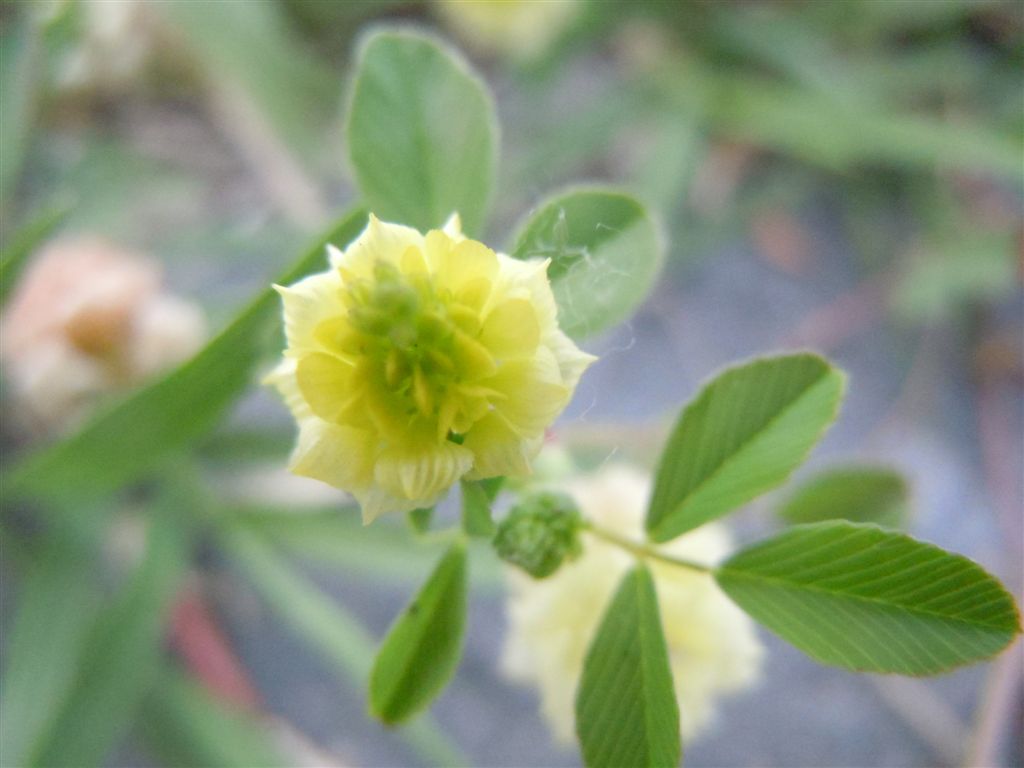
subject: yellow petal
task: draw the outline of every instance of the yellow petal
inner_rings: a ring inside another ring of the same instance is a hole
[[[450,253],[456,242],[444,231],[438,230],[431,230],[424,236],[424,253],[433,273],[441,272],[449,268]]]
[[[524,299],[512,299],[496,306],[487,316],[481,330],[480,341],[497,358],[509,359],[529,356],[535,351],[540,340],[540,328],[533,307],[530,302]]]
[[[410,246],[404,251],[400,260],[400,268],[402,272],[408,275],[415,274],[427,275],[428,271],[428,265],[422,248],[414,246]]]
[[[321,418],[331,422],[337,421],[345,409],[358,394],[354,386],[354,367],[334,356],[322,353],[312,353],[298,359],[296,369],[296,380],[298,387],[313,413]]]
[[[283,303],[285,331],[289,352],[318,351],[322,345],[316,338],[317,328],[326,320],[344,315],[345,309],[341,298],[343,289],[340,277],[335,270],[309,276],[289,287],[275,286],[275,290],[281,295]]]
[[[292,358],[285,358],[263,379],[263,383],[275,387],[296,420],[301,421],[314,415],[299,388],[296,379],[296,360]]]
[[[418,506],[429,505],[468,471],[472,465],[473,455],[469,449],[446,440],[439,443],[429,440],[385,449],[378,458],[374,472],[375,481],[382,489],[395,496],[417,502]]]
[[[497,369],[496,363],[488,349],[461,331],[456,331],[453,337],[453,344],[452,355],[455,368],[460,378],[464,381],[472,381],[493,375]]]
[[[433,254],[434,261],[432,265],[434,269],[435,281],[439,287],[444,288],[455,294],[467,283],[481,278],[490,281],[496,278],[499,268],[498,258],[494,251],[478,241],[466,239],[452,244],[446,252],[437,248]],[[444,237],[448,237],[439,232]]]
[[[351,491],[372,484],[375,445],[371,435],[367,432],[329,423],[313,417],[301,421],[298,441],[291,458],[289,469],[295,474],[316,479],[343,490]]]
[[[448,219],[443,227],[443,232],[456,242],[466,239],[462,231],[461,218],[458,212],[453,212]]]
[[[547,270],[550,260],[530,260],[524,261],[512,258],[504,254],[495,254],[499,264],[499,270],[494,280],[494,287],[491,298],[491,307],[512,298],[525,299],[532,303],[542,331],[556,327],[557,309],[547,276]]]
[[[358,350],[354,347],[359,341],[347,315],[339,315],[321,323],[315,328],[313,336],[315,342],[322,349],[340,357],[349,358]]]
[[[509,423],[511,427],[524,437],[532,437],[543,433],[567,404],[572,390],[561,383],[560,371],[552,353],[544,347],[539,347],[534,359],[508,362],[502,365],[496,375],[485,380],[482,384],[503,394],[505,398],[494,402],[494,407]]]
[[[560,371],[562,383],[571,389],[575,389],[581,376],[586,369],[599,358],[579,349],[573,341],[560,330],[555,329],[545,337],[544,344],[553,354],[556,360]]]
[[[396,264],[409,247],[424,248],[424,237],[416,230],[405,226],[381,221],[371,213],[367,227],[345,250],[337,266],[341,267],[354,276],[365,279],[372,278],[375,264],[381,262]]]
[[[498,476],[525,476],[530,474],[529,460],[533,458],[540,446],[540,439],[528,440],[522,438],[496,413],[492,412],[476,422],[466,435],[463,445],[474,453],[473,468],[467,475],[467,479],[479,479]]]
[[[460,311],[470,311],[474,317],[476,326],[479,327],[479,320],[482,310],[491,294],[492,290],[492,281],[485,277],[477,277],[462,284],[455,294],[455,298],[458,303],[452,310],[456,315]],[[463,319],[457,317],[457,321]]]

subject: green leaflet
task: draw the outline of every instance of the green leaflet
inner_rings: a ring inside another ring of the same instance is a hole
[[[1015,602],[998,581],[973,561],[903,535],[868,524],[833,521],[794,527],[732,556],[714,575],[722,589],[752,617],[818,661],[852,670],[917,675],[935,674],[991,657],[1009,644],[1021,629]]]
[[[563,192],[542,203],[520,227],[511,253],[516,259],[551,258],[548,272],[558,307],[560,328],[572,338],[581,338],[602,331],[628,318],[647,296],[663,260],[663,248],[654,224],[643,205],[629,195],[613,190],[580,188]]]
[[[590,768],[664,768],[678,765],[681,758],[680,719],[653,580],[645,565],[638,565],[624,577],[606,612],[587,654],[576,699],[576,725],[585,764]]]
[[[653,540],[662,543],[730,511],[783,482],[802,461],[835,418],[844,391],[845,375],[821,358],[810,353],[757,359],[730,369],[713,379],[683,411],[661,457],[645,527]]]
[[[843,519],[855,522],[872,522],[890,528],[899,528],[904,524],[908,506],[908,489],[906,481],[899,473],[886,468],[850,466],[834,469],[818,474],[798,489],[779,511],[779,515],[789,524],[817,522],[834,519]]]
[[[11,498],[28,494],[81,502],[113,491],[151,469],[172,452],[179,450],[210,429],[247,385],[266,347],[268,332],[273,329],[279,308],[278,296],[268,287],[226,328],[191,359],[166,376],[132,394],[118,404],[95,417],[77,433],[22,460],[4,480],[5,491]],[[366,214],[359,210],[345,216],[312,246],[276,281],[286,285],[321,267],[326,267],[325,244],[346,245],[363,229]]]
[[[459,212],[466,234],[479,236],[485,224],[497,166],[498,128],[490,95],[484,84],[456,52],[430,38],[407,32],[384,31],[370,35],[362,46],[357,67],[347,129],[351,163],[361,191],[371,211],[384,220],[405,224],[424,231],[442,226],[452,213]]]
[[[236,529],[226,531],[220,540],[232,559],[241,567],[273,609],[298,635],[328,661],[344,683],[364,686],[370,674],[374,651],[373,638],[358,617],[346,610],[342,605],[330,600],[313,584],[299,576],[254,534]],[[469,765],[470,761],[440,730],[428,713],[398,730],[398,735],[429,763],[438,766]]]
[[[377,655],[370,677],[370,705],[372,713],[387,723],[395,723],[405,720],[427,705],[441,690],[453,675],[460,656],[465,625],[467,581],[466,555],[464,546],[459,542],[450,548],[422,588],[392,626]]]

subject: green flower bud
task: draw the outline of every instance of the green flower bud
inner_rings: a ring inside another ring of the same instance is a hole
[[[524,497],[498,526],[493,542],[494,549],[502,559],[521,568],[537,579],[545,578],[555,572],[565,560],[572,560],[581,553],[579,532],[584,522],[574,501],[566,494],[554,492],[539,492]]]

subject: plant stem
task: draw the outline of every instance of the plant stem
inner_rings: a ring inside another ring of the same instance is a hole
[[[589,522],[584,524],[584,529],[606,542],[619,547],[642,559],[650,559],[704,573],[712,573],[715,569],[710,566],[686,559],[677,557],[661,552],[646,544],[635,542],[605,529],[596,526]]]

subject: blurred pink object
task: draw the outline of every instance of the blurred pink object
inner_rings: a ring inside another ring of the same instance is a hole
[[[135,386],[154,374],[187,358],[201,346],[206,334],[204,317],[196,305],[162,292],[159,264],[93,236],[58,240],[45,247],[27,268],[0,321],[0,359],[18,417],[31,432],[56,432],[78,423],[103,394]]]

